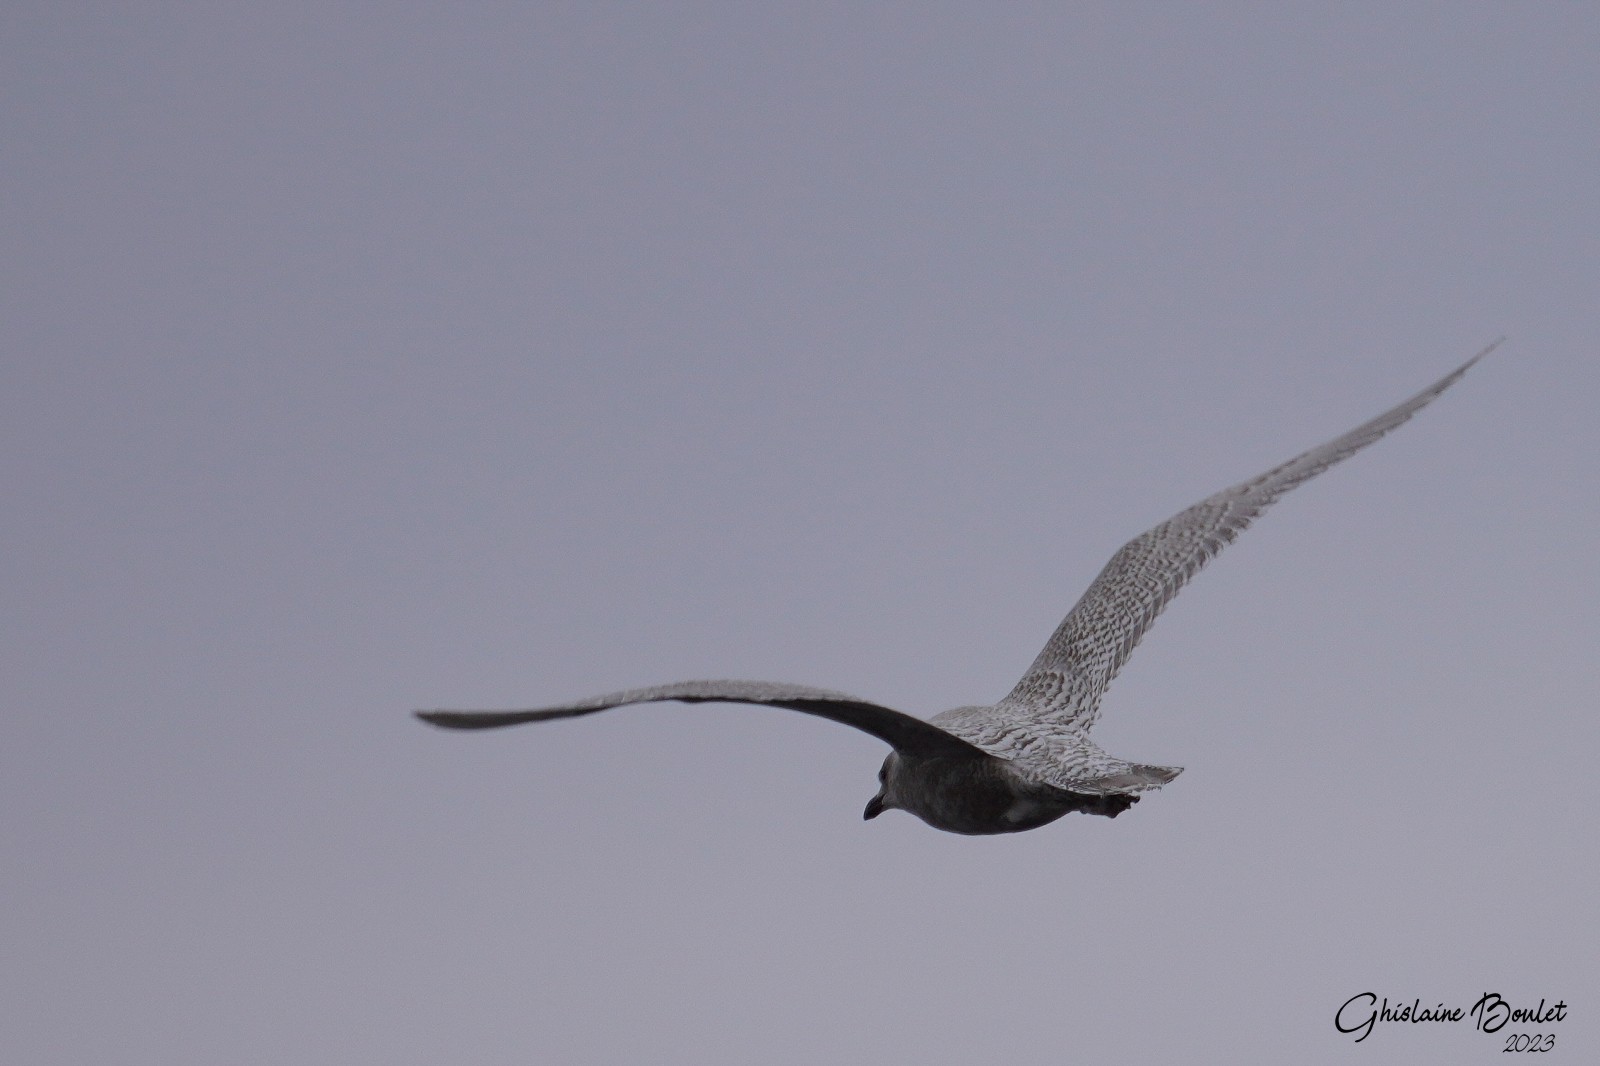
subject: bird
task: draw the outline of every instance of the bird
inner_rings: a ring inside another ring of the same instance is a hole
[[[802,712],[853,727],[886,742],[891,748],[878,773],[879,788],[862,813],[868,821],[893,808],[908,812],[936,829],[967,835],[1006,834],[1036,829],[1073,812],[1116,818],[1147,793],[1173,781],[1184,768],[1135,762],[1109,754],[1089,738],[1104,694],[1147,630],[1185,584],[1283,494],[1363,449],[1410,419],[1501,343],[1501,338],[1431,385],[1378,416],[1255,477],[1215,493],[1123,544],[1099,573],[1010,692],[995,704],[957,707],[925,720],[849,694],[803,685],[743,680],[702,680],[631,689],[530,710],[433,710],[413,712],[431,725],[454,730],[477,730],[587,715],[626,705],[666,701],[756,704]]]

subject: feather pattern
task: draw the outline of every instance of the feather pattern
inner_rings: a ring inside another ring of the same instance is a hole
[[[997,705],[958,707],[926,721],[866,700],[825,689],[756,681],[695,681],[628,690],[537,709],[505,711],[419,711],[419,718],[450,729],[481,729],[590,714],[629,704],[665,701],[747,703],[794,710],[855,727],[892,746],[880,777],[883,787],[865,810],[868,819],[891,807],[905,808],[938,828],[960,833],[1004,833],[1036,828],[1072,810],[1114,817],[1138,800],[1138,794],[1170,782],[1182,768],[1130,762],[1105,752],[1087,737],[1108,686],[1163,609],[1194,575],[1285,493],[1386,435],[1446,390],[1500,342],[1495,342],[1439,381],[1373,419],[1258,476],[1214,494],[1127,542],[1118,550],[1058,627],[1017,685]]]
[[[996,716],[1032,730],[1086,732],[1095,721],[1103,695],[1147,630],[1181,588],[1283,494],[1383,437],[1437,397],[1501,342],[1497,341],[1445,377],[1382,414],[1251,479],[1214,494],[1127,542],[1117,551],[1049,639],[1029,669],[994,710]]]

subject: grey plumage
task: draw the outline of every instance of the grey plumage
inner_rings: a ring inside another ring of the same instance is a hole
[[[1117,551],[1056,630],[1017,685],[996,705],[955,708],[927,721],[845,694],[805,686],[749,681],[696,681],[629,690],[530,711],[418,711],[423,720],[451,729],[480,729],[589,714],[628,704],[663,701],[752,703],[800,711],[852,726],[887,742],[893,749],[879,774],[882,787],[864,811],[869,820],[887,808],[907,809],[938,829],[971,834],[1015,832],[1043,825],[1073,810],[1115,817],[1148,791],[1173,780],[1182,768],[1129,762],[1106,753],[1088,738],[1105,691],[1151,624],[1187,581],[1284,493],[1370,444],[1409,419],[1499,344],[1498,340],[1439,381],[1373,419],[1254,478],[1214,494],[1126,543]]]

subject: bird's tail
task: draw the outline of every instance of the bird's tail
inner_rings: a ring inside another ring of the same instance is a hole
[[[1174,779],[1182,772],[1183,768],[1148,764],[1126,763],[1125,767],[1089,780],[1075,783],[1075,789],[1104,793],[1129,793],[1158,788]]]

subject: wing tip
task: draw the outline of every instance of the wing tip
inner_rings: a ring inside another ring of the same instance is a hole
[[[1494,351],[1508,340],[1507,335],[1501,334],[1461,366],[1452,377],[1458,376],[1464,373],[1482,359]]]
[[[493,723],[483,721],[484,715],[468,712],[438,710],[413,710],[413,714],[417,719],[439,728],[458,730],[482,728]]]

